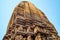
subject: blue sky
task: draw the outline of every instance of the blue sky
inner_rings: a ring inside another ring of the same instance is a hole
[[[60,0],[30,0],[30,2],[31,2],[38,8],[44,12],[47,17],[50,21],[51,22],[53,23],[58,33],[59,36],[60,34]],[[8,23],[9,23],[10,18],[14,9],[16,6],[17,5],[22,1],[20,0],[0,0],[0,40],[2,40],[2,39],[6,32]]]

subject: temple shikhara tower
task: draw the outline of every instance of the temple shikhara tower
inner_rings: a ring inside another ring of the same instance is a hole
[[[3,36],[3,40],[60,40],[60,36],[59,38],[58,33],[56,30],[54,26],[48,19],[43,12],[36,7],[35,6],[35,5],[30,2],[26,1],[22,1],[19,5],[16,6],[14,10],[9,23],[7,29],[7,31],[4,37]]]

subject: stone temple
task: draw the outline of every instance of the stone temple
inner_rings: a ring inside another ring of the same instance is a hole
[[[21,3],[16,6],[14,10],[9,23],[7,29],[7,31],[2,40],[60,40],[60,36],[59,38],[58,33],[56,30],[54,26],[48,19],[42,11],[35,7],[35,5],[30,2],[26,1],[22,1]]]

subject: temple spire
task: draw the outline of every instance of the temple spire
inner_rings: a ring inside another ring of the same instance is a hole
[[[7,31],[4,37],[3,36],[3,40],[58,40],[59,39],[60,40],[60,36],[59,38],[58,33],[54,27],[52,23],[50,23],[50,22],[43,12],[41,10],[34,6],[35,5],[30,2],[27,2],[31,0],[25,0],[23,1],[18,5],[16,7],[14,10],[9,23],[8,26]]]

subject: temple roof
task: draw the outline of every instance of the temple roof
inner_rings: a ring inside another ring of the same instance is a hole
[[[27,19],[34,20],[41,21],[43,25],[47,25],[45,26],[54,30],[53,32],[57,33],[56,28],[55,30],[54,26],[48,19],[43,12],[39,9],[35,7],[35,5],[30,2],[26,1],[21,1],[23,2],[19,3],[20,4],[15,7],[12,17],[13,16],[10,21],[9,25],[13,23],[10,22],[13,21],[14,17],[13,15],[15,15],[16,17],[17,14],[23,17],[19,17],[23,19]]]

